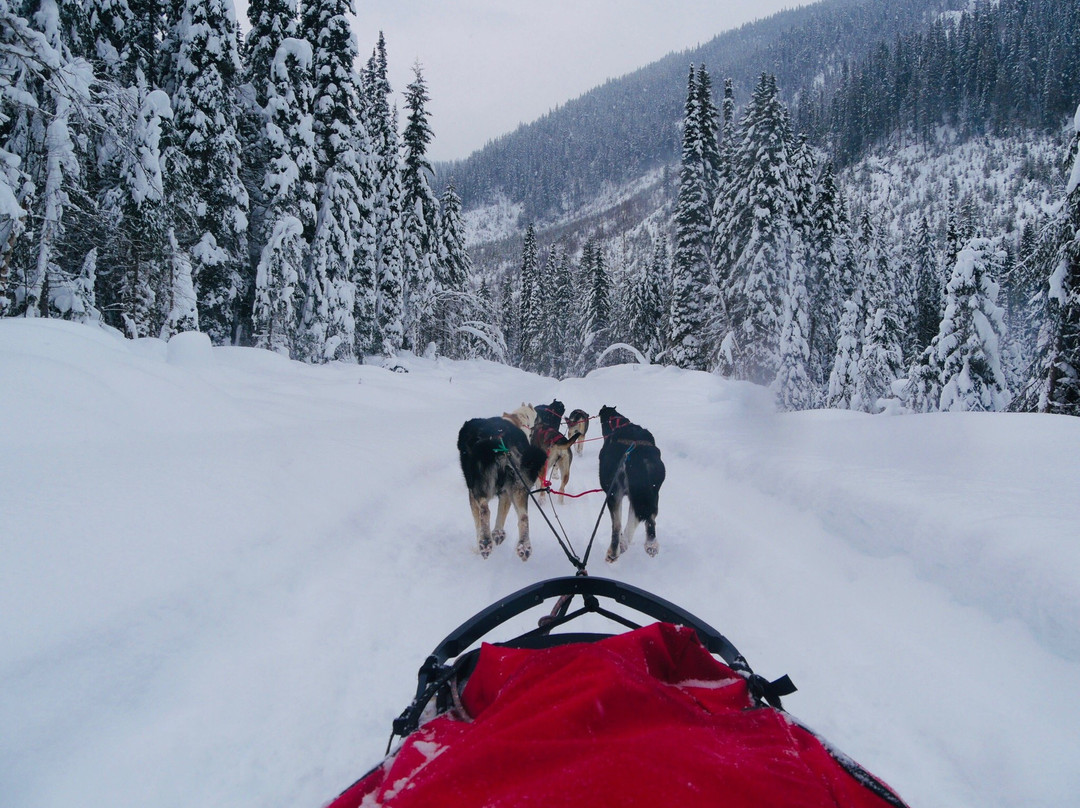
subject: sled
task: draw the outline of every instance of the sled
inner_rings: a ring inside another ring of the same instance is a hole
[[[796,690],[786,675],[772,682],[754,673],[734,645],[714,628],[670,602],[623,582],[581,575],[547,580],[524,588],[473,616],[439,644],[420,668],[415,698],[393,723],[393,735],[404,739],[381,763],[330,803],[329,808],[530,806],[582,808],[650,806],[753,808],[907,808],[894,791],[785,712],[780,699]],[[509,640],[472,646],[519,615],[554,598],[555,606],[535,628]],[[568,623],[587,614],[599,615],[625,629],[619,633],[556,632]],[[630,609],[655,621],[644,626],[611,608]],[[570,611],[576,597],[582,605]]]

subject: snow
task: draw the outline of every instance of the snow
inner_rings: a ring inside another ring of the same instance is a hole
[[[412,697],[417,669],[438,641],[475,612],[524,585],[573,571],[539,515],[532,510],[533,557],[523,565],[513,553],[514,535],[485,562],[479,555],[454,445],[463,420],[557,397],[570,409],[613,405],[655,433],[668,467],[658,522],[659,557],[647,558],[638,539],[614,566],[593,551],[590,572],[630,582],[682,606],[725,633],[764,677],[790,674],[801,690],[784,701],[791,713],[897,789],[914,806],[1065,806],[1080,792],[1080,546],[1077,542],[1080,419],[1046,415],[951,413],[884,418],[841,410],[776,414],[765,388],[660,366],[621,365],[560,383],[491,363],[400,357],[403,374],[375,365],[305,366],[264,350],[212,347],[198,334],[131,342],[102,329],[57,321],[5,319],[0,327],[0,772],[5,806],[320,806],[381,759],[393,719]],[[591,495],[556,505],[577,552],[582,552],[601,504]],[[597,442],[574,460],[571,491],[595,487]]]

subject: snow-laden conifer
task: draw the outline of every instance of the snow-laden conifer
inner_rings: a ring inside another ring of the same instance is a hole
[[[430,342],[437,339],[439,331],[435,318],[436,301],[440,292],[436,284],[439,246],[439,202],[431,187],[433,171],[426,151],[433,137],[426,105],[430,99],[420,65],[413,66],[413,81],[406,87],[405,102],[407,114],[405,128],[402,135],[403,161],[402,187],[403,191],[403,226],[406,249],[406,280],[410,342],[416,351],[423,351]]]
[[[466,321],[476,321],[488,316],[490,312],[490,294],[486,302],[479,301],[471,292],[472,264],[465,242],[465,233],[461,201],[451,181],[445,188],[440,201],[440,217],[438,229],[437,260],[435,265],[437,293],[435,315],[435,324],[441,353],[460,359],[466,354],[464,347],[472,338],[460,329]]]
[[[1005,330],[1002,309],[997,305],[998,289],[996,278],[1004,262],[1004,253],[992,240],[978,238],[970,240],[960,252],[946,288],[945,310],[938,333],[927,350],[929,366],[938,370],[940,389],[939,409],[950,411],[999,411],[1005,409],[1011,399],[1001,359],[1002,338]]]
[[[1080,415],[1080,107],[1073,119],[1074,134],[1070,143],[1066,163],[1069,170],[1063,203],[1043,236],[1044,251],[1049,259],[1045,265],[1049,270],[1040,312],[1043,317],[1035,358],[1033,377],[1025,389],[1022,404],[1023,408],[1052,413]]]
[[[873,413],[879,412],[883,407],[883,400],[893,397],[892,385],[901,375],[903,368],[902,331],[897,313],[895,264],[867,213],[863,218],[861,245],[863,250],[861,275],[864,282],[865,322],[862,335],[855,394],[851,401],[851,408]]]
[[[700,94],[697,74],[691,65],[683,121],[683,132],[678,195],[675,214],[675,240],[672,263],[672,293],[668,345],[668,360],[679,367],[703,370],[707,368],[710,341],[705,331],[709,315],[705,297],[710,278],[709,246],[711,217],[710,194],[710,179],[701,146],[707,136],[701,132]]]
[[[297,335],[302,297],[301,283],[310,252],[307,236],[314,232],[316,217],[314,206],[316,164],[310,106],[312,93],[310,75],[312,54],[310,44],[306,40],[287,38],[282,40],[271,66],[270,83],[265,110],[265,140],[268,160],[262,186],[269,203],[263,219],[264,237],[256,273],[252,333],[256,346],[270,349],[286,355],[297,354]]]
[[[602,246],[593,237],[586,243],[587,251],[583,253],[580,282],[584,299],[582,322],[583,347],[578,367],[581,372],[587,372],[596,366],[597,357],[606,349],[611,341],[612,327],[612,299],[611,282]]]
[[[301,31],[313,46],[313,72],[315,77],[314,122],[316,153],[321,173],[318,211],[306,284],[303,323],[306,356],[314,362],[356,358],[356,335],[370,330],[357,320],[356,304],[371,299],[374,282],[375,232],[371,207],[375,183],[371,145],[362,120],[360,81],[353,67],[358,52],[347,15],[352,11],[351,0],[318,0],[304,6]],[[401,324],[396,322],[391,330],[383,333],[383,348],[389,355],[401,347]],[[375,316],[362,307],[364,317]]]
[[[806,255],[808,288],[810,297],[810,374],[816,385],[824,390],[830,374],[835,356],[839,331],[839,321],[845,296],[842,280],[843,267],[846,259],[845,248],[851,243],[846,237],[847,221],[843,214],[844,205],[831,164],[826,164],[817,181],[817,188],[810,216]]]
[[[652,362],[662,350],[665,331],[666,313],[664,309],[664,290],[667,280],[667,254],[666,241],[661,237],[655,242],[650,262],[641,264],[641,269],[630,278],[626,309],[626,320],[627,340]]]
[[[724,369],[736,377],[765,384],[772,383],[779,365],[779,342],[783,319],[784,297],[788,282],[788,270],[800,248],[798,231],[792,223],[796,205],[790,157],[790,130],[788,113],[779,100],[775,77],[763,74],[745,111],[741,127],[741,140],[736,156],[736,193],[723,224],[727,256],[717,258],[728,264],[724,309],[729,327],[723,343]]]
[[[786,410],[799,410],[812,408],[817,402],[816,388],[810,375],[810,344],[809,340],[810,324],[809,295],[806,286],[806,275],[802,250],[796,249],[791,253],[788,275],[787,289],[783,305],[783,322],[779,337],[778,353],[779,365],[776,376],[772,384],[779,408]]]
[[[856,392],[859,359],[861,350],[860,305],[858,298],[846,300],[843,304],[839,323],[836,350],[832,367],[830,372],[826,394],[826,407],[837,409],[849,409]]]
[[[240,143],[237,135],[236,96],[240,70],[235,14],[231,0],[185,0],[178,29],[179,45],[174,77],[176,88],[173,97],[174,122],[181,147],[190,164],[190,177],[195,227],[189,241],[202,328],[217,342],[231,342],[238,336],[239,308],[244,292],[248,229],[248,194],[240,178]]]
[[[531,223],[526,230],[523,243],[520,270],[520,294],[518,308],[518,350],[521,368],[528,370],[536,370],[541,360],[543,329],[543,302],[541,297],[539,255],[535,229]]]

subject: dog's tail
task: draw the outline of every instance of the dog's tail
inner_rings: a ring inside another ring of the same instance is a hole
[[[654,519],[658,512],[658,497],[660,488],[666,477],[666,470],[661,458],[659,450],[651,446],[640,446],[628,455],[626,462],[626,472],[630,502],[638,521],[645,522]]]

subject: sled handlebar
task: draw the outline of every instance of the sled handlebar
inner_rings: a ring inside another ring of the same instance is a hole
[[[429,702],[454,674],[454,667],[446,664],[448,660],[456,658],[489,632],[520,614],[552,598],[582,596],[587,606],[581,611],[566,617],[564,604],[558,617],[522,637],[546,636],[551,629],[584,612],[596,612],[633,629],[637,625],[598,606],[597,598],[603,598],[633,609],[658,621],[681,625],[694,629],[706,650],[719,656],[735,671],[747,678],[755,695],[779,707],[779,697],[795,690],[786,676],[772,684],[756,675],[734,645],[716,629],[675,604],[639,588],[614,580],[580,575],[549,579],[526,587],[500,600],[473,616],[448,635],[434,650],[419,670],[416,695],[411,703],[393,723],[393,734],[404,737],[418,727],[421,714]]]

